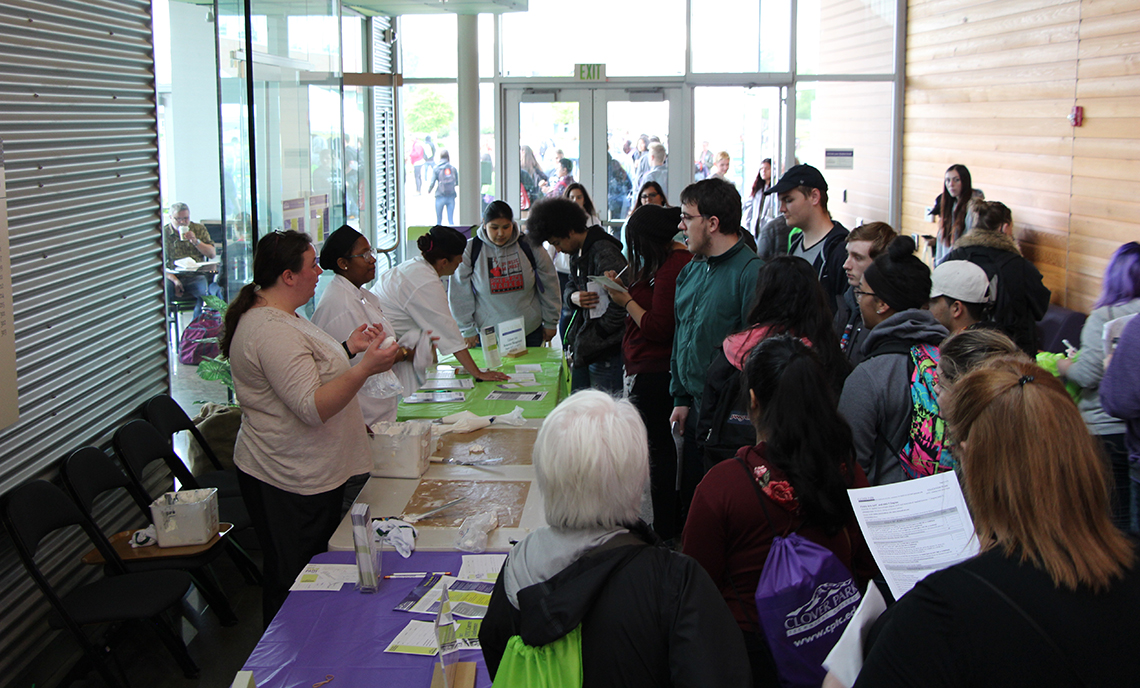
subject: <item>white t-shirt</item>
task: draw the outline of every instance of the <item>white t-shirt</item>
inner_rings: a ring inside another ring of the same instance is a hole
[[[325,290],[313,314],[312,322],[338,341],[344,342],[358,326],[365,323],[381,323],[387,335],[394,335],[394,330],[384,314],[377,297],[369,291],[355,286],[343,276],[336,274]],[[369,426],[379,421],[396,421],[398,396],[379,398],[367,394],[367,385],[357,396],[365,420]],[[351,360],[355,364],[364,353],[359,353]]]
[[[412,329],[429,330],[439,339],[435,346],[444,354],[452,354],[468,348],[450,311],[444,283],[433,267],[424,260],[422,256],[417,256],[381,274],[371,291],[378,297],[380,305],[394,329],[397,339]]]

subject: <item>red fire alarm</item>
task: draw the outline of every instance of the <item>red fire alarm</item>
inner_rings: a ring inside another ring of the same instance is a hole
[[[1068,118],[1071,125],[1075,127],[1080,127],[1083,123],[1083,106],[1073,106],[1072,110]]]

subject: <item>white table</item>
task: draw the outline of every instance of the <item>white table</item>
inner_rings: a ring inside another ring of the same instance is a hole
[[[535,481],[534,465],[468,466],[437,463],[433,462],[421,479],[492,481],[527,481],[531,483],[518,528],[497,528],[489,534],[488,551],[510,551],[512,540],[517,541],[533,530],[545,526],[544,501]],[[371,477],[356,498],[356,503],[368,503],[373,519],[400,515],[419,484],[420,479],[381,478]],[[417,549],[429,551],[453,550],[458,528],[418,527]],[[350,516],[346,516],[329,542],[329,551],[350,551],[354,550]],[[541,426],[542,420],[527,420],[527,427],[536,428]],[[496,427],[496,432],[512,432],[511,426]]]

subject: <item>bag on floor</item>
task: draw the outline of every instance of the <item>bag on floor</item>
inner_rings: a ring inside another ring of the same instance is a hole
[[[218,356],[220,352],[218,341],[223,332],[223,322],[220,314],[210,310],[203,310],[201,314],[192,321],[183,332],[180,339],[178,360],[183,364],[192,365],[197,365],[206,357],[213,358]]]

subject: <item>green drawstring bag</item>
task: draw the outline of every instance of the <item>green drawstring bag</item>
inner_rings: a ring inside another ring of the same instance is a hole
[[[581,643],[581,627],[577,626],[565,636],[549,644],[535,647],[529,646],[517,635],[511,637],[508,641],[493,683],[493,688],[580,688],[583,684],[583,675]]]
[[[1067,357],[1062,353],[1056,353],[1041,351],[1036,355],[1036,361],[1039,366],[1048,372],[1059,378],[1057,362],[1061,359]],[[1081,387],[1075,383],[1070,381],[1064,381],[1065,387],[1074,402],[1079,402],[1081,393]]]

